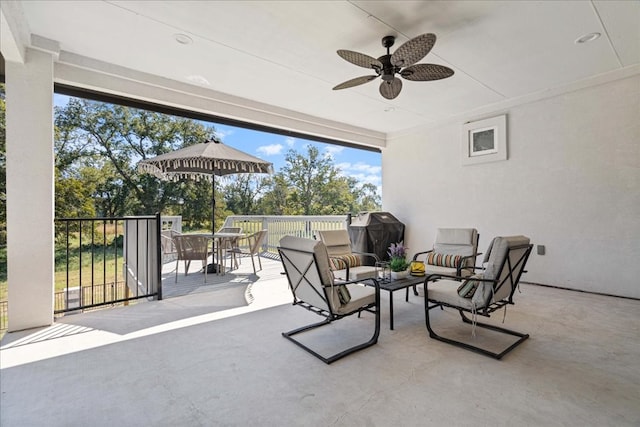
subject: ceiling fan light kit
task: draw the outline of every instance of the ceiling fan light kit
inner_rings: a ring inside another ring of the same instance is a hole
[[[347,61],[360,67],[373,69],[376,74],[358,77],[344,82],[334,87],[333,91],[357,86],[373,80],[380,76],[382,80],[379,90],[381,95],[387,99],[393,99],[398,96],[402,88],[402,82],[396,75],[410,81],[429,81],[447,78],[453,75],[454,71],[447,67],[435,64],[415,64],[428,54],[436,42],[436,36],[430,32],[416,37],[404,43],[391,55],[390,48],[395,44],[395,36],[386,36],[382,38],[382,44],[387,50],[387,54],[376,59],[368,55],[348,50],[337,50],[338,55]]]

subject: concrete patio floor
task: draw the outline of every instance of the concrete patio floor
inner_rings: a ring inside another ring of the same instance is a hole
[[[407,304],[402,293],[395,294],[395,330],[389,330],[388,294],[382,291],[382,327],[378,344],[327,366],[282,337],[280,333],[321,319],[292,304],[279,261],[263,260],[264,270],[255,275],[247,258],[238,270],[201,285],[202,276],[194,274],[191,291],[185,284],[181,295],[158,301],[62,317],[51,327],[5,335],[0,352],[0,425],[5,426],[296,426],[423,426],[427,425],[576,426],[640,426],[640,301],[596,295],[524,284],[507,312],[504,326],[531,334],[531,338],[499,362],[428,338],[424,325],[423,298],[412,296]],[[338,321],[305,339],[325,352],[342,341],[369,337],[373,327],[372,315]],[[434,310],[434,328],[455,334],[461,326],[457,312]],[[483,330],[478,330],[478,340],[492,340]],[[503,315],[498,312],[490,321],[500,323]],[[174,278],[170,274],[165,281],[167,291]]]

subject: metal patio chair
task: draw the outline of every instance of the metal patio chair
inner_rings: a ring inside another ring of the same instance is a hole
[[[357,252],[352,250],[351,241],[347,229],[340,229],[338,230],[320,230],[316,232],[318,237],[325,244],[330,260],[330,267],[336,279],[349,281],[350,280],[362,280],[368,278],[377,278],[377,272],[375,264],[379,260],[376,254],[370,253]]]
[[[476,257],[479,255],[477,251],[479,239],[479,234],[475,228],[437,228],[435,241],[432,249],[425,251],[418,252],[413,256],[413,261],[423,261],[425,265],[425,276],[429,274],[444,274],[465,277],[471,275],[476,262]],[[419,295],[418,289],[422,290],[422,285],[413,286],[414,295]],[[407,287],[407,299],[409,290]]]
[[[425,321],[430,337],[457,346],[499,359],[526,340],[529,335],[493,325],[477,322],[477,316],[489,317],[494,311],[504,308],[506,317],[506,307],[513,304],[513,297],[533,246],[526,236],[494,237],[484,258],[484,268],[468,278],[438,274],[428,275],[425,280]],[[492,351],[487,348],[439,335],[432,328],[430,310],[437,307],[449,307],[458,310],[463,322],[472,325],[471,332],[475,337],[476,327],[488,329],[501,333],[517,337],[517,340],[499,352]],[[464,313],[471,313],[471,319]]]
[[[288,332],[282,332],[283,336],[319,359],[328,364],[355,352],[371,346],[377,343],[380,330],[380,291],[378,283],[375,279],[366,279],[373,286],[367,286],[357,282],[335,282],[329,267],[329,259],[325,245],[320,241],[290,236],[286,236],[280,240],[279,252],[293,296],[293,304],[303,307],[325,318],[323,321],[298,328]],[[374,313],[374,334],[368,341],[353,346],[327,357],[298,340],[293,336],[331,323],[354,314],[360,314],[364,312]]]

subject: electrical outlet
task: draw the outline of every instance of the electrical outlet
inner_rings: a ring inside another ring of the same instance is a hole
[[[537,254],[540,255],[545,255],[545,252],[546,250],[544,245],[537,245]]]

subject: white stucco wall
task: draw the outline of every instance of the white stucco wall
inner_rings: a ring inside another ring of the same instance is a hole
[[[476,227],[481,235],[480,250],[484,251],[493,236],[520,234],[529,236],[533,244],[546,246],[546,256],[532,254],[524,280],[531,282],[624,296],[640,298],[640,75],[631,77],[541,100],[498,110],[491,113],[426,127],[415,132],[389,139],[383,154],[383,206],[406,224],[406,241],[411,253],[431,247],[437,227]],[[461,126],[466,122],[507,113],[508,161],[462,166],[460,156]]]

